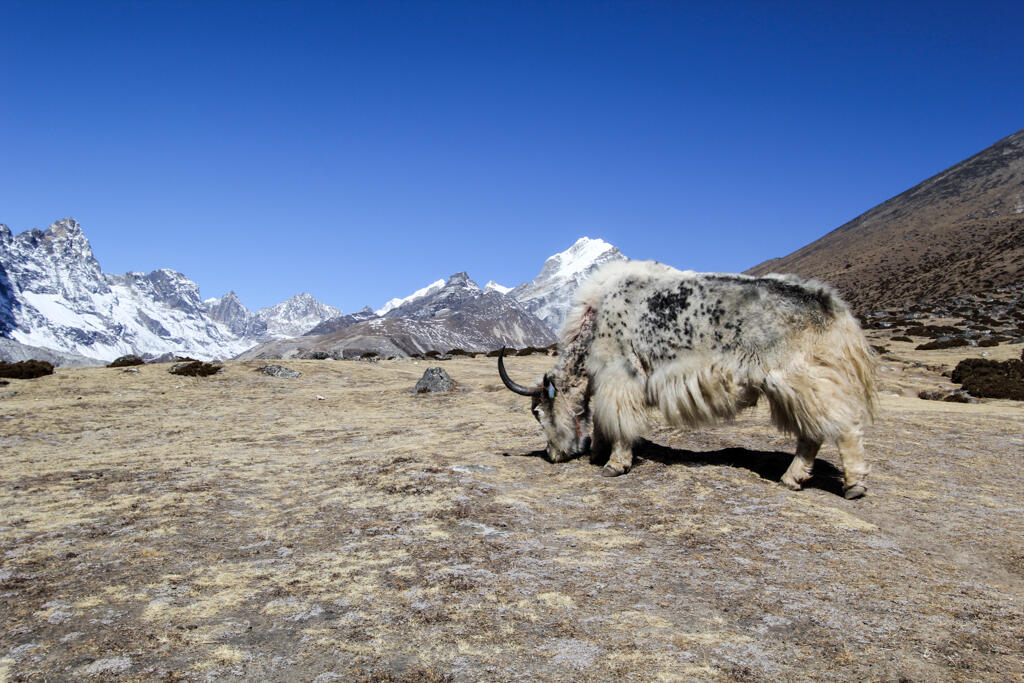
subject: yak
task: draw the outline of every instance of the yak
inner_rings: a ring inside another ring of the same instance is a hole
[[[864,458],[863,429],[873,419],[876,402],[874,385],[875,357],[858,323],[836,292],[825,284],[791,275],[753,276],[681,271],[656,262],[628,261],[603,265],[580,287],[561,333],[557,365],[530,388],[510,380],[500,353],[497,366],[503,383],[513,392],[532,398],[531,411],[546,433],[548,459],[557,463],[590,452],[592,461],[603,465],[603,476],[619,476],[632,469],[634,444],[646,431],[650,413],[657,411],[674,426],[695,427],[719,423],[767,398],[775,427],[798,438],[795,456],[781,482],[795,491],[810,477],[816,455],[822,443],[836,443],[842,459],[845,498],[864,496],[869,467]]]

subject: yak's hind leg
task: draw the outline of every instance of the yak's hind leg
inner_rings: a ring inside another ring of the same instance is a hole
[[[863,496],[866,492],[866,478],[870,468],[864,457],[862,430],[858,424],[850,428],[836,441],[842,461],[844,473],[844,496],[848,499],[854,499]]]
[[[798,441],[795,457],[782,477],[782,483],[792,490],[800,490],[803,483],[811,477],[815,457],[821,446],[820,442],[801,436]]]

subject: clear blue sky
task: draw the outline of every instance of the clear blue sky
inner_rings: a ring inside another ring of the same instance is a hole
[[[234,289],[252,310],[305,290],[347,311],[381,303],[463,269],[478,281],[514,285],[534,277],[545,259],[583,235],[607,239],[633,258],[653,258],[685,269],[737,271],[800,247],[895,194],[1024,127],[1024,2],[749,2],[85,2],[4,1],[0,5],[0,220],[17,233],[70,215],[80,220],[105,272],[172,267],[199,282],[204,298]]]

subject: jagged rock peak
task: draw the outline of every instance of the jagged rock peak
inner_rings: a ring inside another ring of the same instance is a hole
[[[235,292],[231,290],[218,299],[211,299],[204,302],[207,312],[211,319],[225,326],[235,335],[239,337],[256,339],[265,335],[267,331],[267,322],[246,308]]]
[[[463,271],[451,275],[446,282],[445,287],[457,287],[467,289],[473,291],[480,291],[480,287],[471,279],[469,277],[467,272]]]
[[[60,259],[70,259],[94,262],[95,260],[90,244],[78,222],[72,218],[64,218],[53,223],[46,230],[32,229],[11,237],[9,229],[0,232],[0,243],[8,244],[17,243],[22,249],[31,250],[42,249]]]

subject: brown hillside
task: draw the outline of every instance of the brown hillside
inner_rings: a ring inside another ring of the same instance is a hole
[[[1021,281],[1024,258],[1024,129],[872,209],[790,255],[763,262],[746,272],[757,276],[773,272],[790,272],[820,279],[837,286],[845,297],[859,312],[909,301],[933,301],[957,294],[977,294]]]

